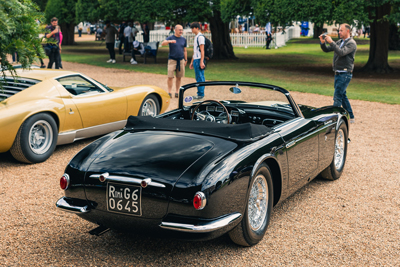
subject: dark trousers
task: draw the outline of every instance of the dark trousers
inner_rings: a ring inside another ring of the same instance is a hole
[[[119,38],[120,36],[119,41],[120,39],[119,48],[119,54],[122,54],[122,44],[124,43],[125,39],[124,35],[120,35]]]
[[[272,38],[271,34],[269,35],[267,35],[266,40],[266,49],[269,49],[270,44],[272,40]]]
[[[59,69],[60,67],[60,53],[58,45],[57,47],[53,47],[49,56],[49,62],[47,68],[51,69],[53,67],[53,63],[55,63],[55,69]]]
[[[111,59],[115,60],[115,56],[114,43],[106,43],[106,46],[108,50],[110,55],[110,59]]]
[[[348,111],[351,119],[353,119],[354,115],[349,101],[347,97],[346,88],[347,90],[348,85],[352,78],[352,74],[350,73],[342,73],[344,74],[335,75],[334,88],[335,86],[334,99],[333,97],[334,102],[333,106],[341,107],[341,106]]]
[[[124,50],[125,52],[129,52],[131,49],[131,44],[129,42],[129,38],[125,38],[124,43]]]
[[[140,52],[132,47],[131,57],[136,61],[137,61],[135,55],[136,54],[140,54]]]
[[[19,56],[17,52],[13,52],[12,54],[12,58],[13,62],[19,62]]]

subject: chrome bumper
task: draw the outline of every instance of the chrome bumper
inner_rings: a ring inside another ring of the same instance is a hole
[[[63,197],[59,199],[56,204],[57,208],[59,208],[65,211],[74,213],[79,214],[86,213],[90,212],[90,208],[88,205],[82,206],[78,206],[73,204],[71,200],[65,197]]]
[[[160,227],[165,229],[184,232],[197,233],[205,233],[214,231],[224,227],[232,223],[238,219],[242,216],[240,213],[232,213],[218,218],[214,220],[208,221],[200,221],[192,224],[190,223],[185,223],[173,222],[165,221],[161,222]]]

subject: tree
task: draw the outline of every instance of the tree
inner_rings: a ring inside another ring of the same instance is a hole
[[[6,69],[11,70],[12,74],[15,75],[15,71],[7,58],[7,54],[11,54],[17,52],[19,56],[19,60],[23,68],[27,68],[37,59],[38,55],[44,57],[43,51],[39,37],[41,31],[38,24],[34,19],[42,19],[41,13],[38,12],[38,7],[30,0],[0,0],[0,41],[1,74],[4,78]]]
[[[77,11],[77,16],[79,20],[88,20],[92,21],[98,19],[107,19],[115,22],[119,22],[123,20],[132,20],[149,23],[150,26],[156,21],[164,21],[171,24],[175,24],[179,23],[184,25],[188,22],[197,21],[206,21],[210,22],[210,26],[214,50],[214,58],[236,58],[234,54],[233,49],[229,35],[229,22],[223,20],[221,16],[221,0],[209,1],[211,0],[201,0],[197,1],[187,0],[169,0],[171,1],[157,0],[152,1],[144,0],[97,0],[89,0],[91,1],[78,0],[77,10],[81,10],[85,7],[88,10],[97,10],[97,13],[91,12],[85,12]]]
[[[45,11],[45,17],[47,22],[50,22],[51,18],[55,17],[58,19],[61,30],[63,34],[63,40],[62,44],[69,45],[74,44],[74,32],[76,23],[76,19],[75,9],[77,0],[48,0]]]
[[[339,23],[347,23],[354,26],[355,21],[369,23],[371,28],[369,58],[367,64],[363,67],[362,71],[371,71],[381,73],[386,73],[392,71],[388,63],[389,35],[389,28],[390,22],[394,23],[398,23],[400,19],[400,0],[355,0],[351,1],[343,0],[328,1],[324,0],[299,0],[295,1],[283,0],[264,0],[258,1],[254,0],[249,5],[255,6],[255,12],[256,16],[270,19],[272,23],[279,23],[282,25],[291,24],[291,21],[310,21],[315,23],[314,37],[319,36],[322,31],[322,26],[325,22],[330,23],[334,22]],[[235,1],[241,3],[249,1],[241,0],[225,0],[228,1]]]
[[[366,7],[369,16],[371,33],[370,34],[370,43],[369,58],[367,64],[363,67],[362,71],[371,71],[379,73],[385,73],[392,72],[393,70],[388,63],[389,39],[390,21],[397,22],[400,16],[400,0],[372,0],[366,2]]]

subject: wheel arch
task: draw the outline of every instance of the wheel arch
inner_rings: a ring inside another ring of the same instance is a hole
[[[147,96],[146,94],[146,98],[148,96],[155,96],[157,99],[159,103],[159,108],[160,108],[159,112],[161,115],[161,111],[163,107],[163,102],[161,96],[156,92],[153,92],[149,93]]]
[[[60,129],[60,120],[58,116],[55,112],[51,111],[40,111],[40,112],[29,114],[24,120],[21,124],[21,125],[28,119],[35,115],[42,114],[42,113],[44,114],[48,114],[55,120],[57,127],[58,133]]]
[[[259,166],[263,163],[267,164],[271,172],[272,179],[273,183],[274,198],[274,202],[273,205],[275,206],[279,201],[281,197],[282,191],[282,173],[280,165],[277,159],[271,154],[266,154],[259,158],[255,164],[253,169],[252,172],[251,177],[253,177],[255,173]]]
[[[339,124],[341,119],[343,119],[344,123],[345,122],[347,130],[349,130],[349,124],[348,117],[346,115],[342,114],[338,114],[337,124],[336,127],[336,132],[339,128]]]

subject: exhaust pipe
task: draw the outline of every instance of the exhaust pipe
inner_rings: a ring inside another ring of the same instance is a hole
[[[97,228],[93,229],[90,232],[89,230],[89,234],[97,236],[99,236],[109,231],[111,229],[102,225],[99,225]]]

